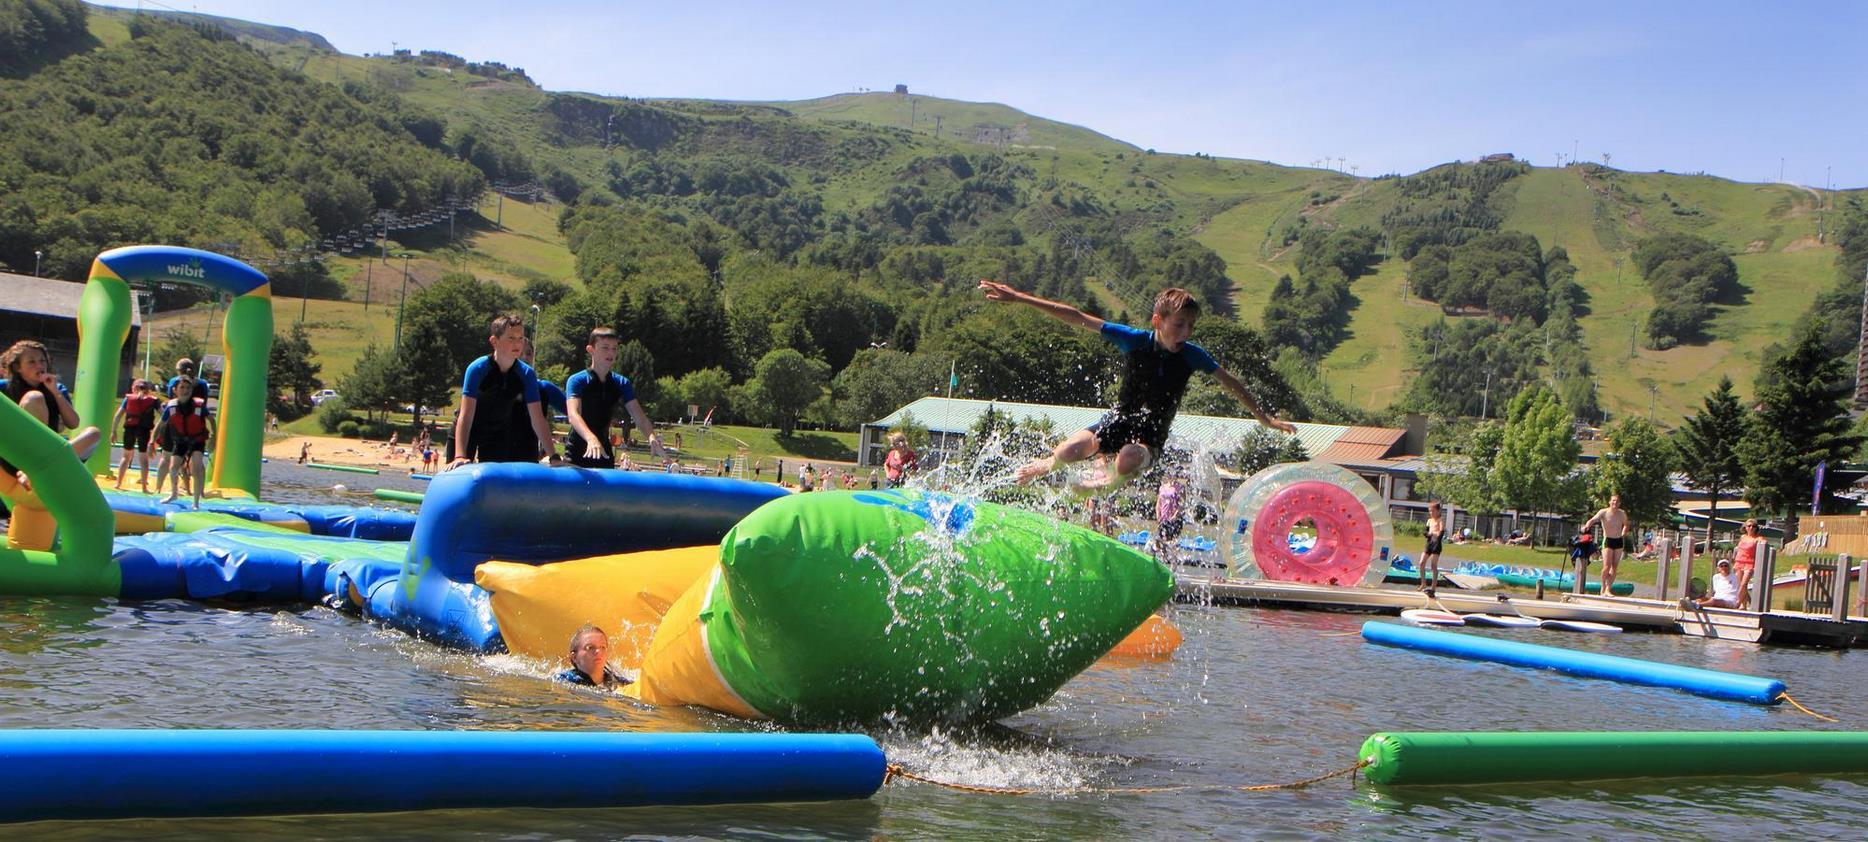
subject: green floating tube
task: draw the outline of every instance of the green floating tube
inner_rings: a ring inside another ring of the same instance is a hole
[[[1362,745],[1357,756],[1371,782],[1389,785],[1499,784],[1512,782],[1801,774],[1868,774],[1868,732],[1803,731],[1713,732],[1414,732],[1373,734]]]
[[[327,470],[372,475],[379,475],[380,469],[363,467],[312,462],[306,462],[305,467]]]
[[[420,504],[425,497],[424,493],[382,488],[374,489],[373,496],[378,499],[415,504]]]
[[[191,533],[215,527],[231,527],[251,531],[303,536],[305,532],[274,524],[246,519],[228,513],[211,511],[177,511],[164,514],[166,531],[177,533]]]
[[[1541,580],[1546,590],[1567,592],[1574,587],[1574,578],[1569,576],[1559,577],[1537,577],[1506,573],[1502,573],[1494,577],[1502,584],[1533,589]],[[1628,582],[1618,582],[1611,587],[1611,595],[1620,596],[1633,595],[1634,585]],[[1585,584],[1586,593],[1599,594],[1601,590],[1600,581],[1592,581]]]

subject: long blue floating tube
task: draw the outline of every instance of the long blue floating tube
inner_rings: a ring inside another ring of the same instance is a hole
[[[454,808],[635,806],[810,801],[868,798],[881,786],[886,765],[883,753],[869,736],[845,734],[792,734],[235,730],[61,730],[0,731],[0,821],[398,811]]]
[[[1679,690],[1718,699],[1765,705],[1779,704],[1787,688],[1783,681],[1624,657],[1583,652],[1459,633],[1441,632],[1396,624],[1370,621],[1362,626],[1362,636],[1369,642],[1473,660],[1489,661],[1515,666],[1553,670],[1577,676]]]

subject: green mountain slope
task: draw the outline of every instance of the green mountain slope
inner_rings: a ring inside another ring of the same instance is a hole
[[[1306,228],[1382,225],[1407,202],[1399,178],[1359,179],[1329,171],[1198,155],[1155,154],[1080,126],[1043,119],[1005,105],[886,93],[843,94],[792,102],[644,100],[544,91],[520,76],[494,78],[404,57],[358,57],[332,52],[322,40],[219,21],[280,67],[354,91],[383,91],[401,104],[406,122],[426,113],[445,126],[446,148],[480,166],[491,182],[546,182],[561,195],[654,208],[685,225],[704,219],[739,232],[736,247],[820,265],[843,265],[823,251],[866,238],[882,252],[849,272],[856,282],[897,303],[964,290],[975,277],[1005,273],[1035,278],[1063,262],[1079,280],[1056,294],[1131,318],[1170,268],[1199,263],[1177,243],[1195,242],[1225,261],[1218,289],[1240,321],[1255,326],[1278,278],[1295,271],[1295,235]],[[1834,284],[1836,249],[1818,238],[1820,210],[1835,198],[1791,186],[1743,184],[1705,176],[1628,173],[1587,165],[1527,171],[1500,187],[1488,202],[1503,225],[1567,250],[1588,299],[1579,320],[1604,407],[1613,414],[1649,411],[1670,423],[1726,374],[1747,389],[1766,345],[1781,338],[1818,293]],[[1408,336],[1442,317],[1439,306],[1410,296],[1405,262],[1391,254],[1372,273],[1353,281],[1348,337],[1319,362],[1323,381],[1336,397],[1364,410],[1384,410],[1413,378]],[[1643,237],[1681,231],[1712,239],[1732,252],[1747,293],[1740,304],[1718,306],[1707,343],[1654,351],[1638,347],[1653,298],[1627,258]],[[513,283],[540,276],[582,285],[582,271],[546,230],[488,242],[476,265]],[[121,14],[94,15],[92,33],[107,46],[124,40]],[[944,163],[958,156],[965,168],[996,166],[996,194]],[[744,195],[713,188],[667,186],[666,179],[756,184]],[[931,318],[910,307],[901,317]]]

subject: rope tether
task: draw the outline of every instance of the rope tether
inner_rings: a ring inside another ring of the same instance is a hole
[[[1786,691],[1780,694],[1779,698],[1787,702],[1797,709],[1811,716],[1827,722],[1838,722],[1838,719],[1815,712],[1807,708],[1798,702]]]
[[[1055,789],[1023,788],[973,785],[935,780],[908,771],[898,764],[888,764],[885,768],[884,787],[896,777],[958,791],[975,793],[1018,796],[1040,794],[1058,795],[1077,794],[1147,794],[1204,790],[1226,790],[1247,792],[1300,789],[1322,782],[1354,773],[1371,764],[1372,760],[1361,760],[1352,766],[1294,782],[1245,786],[1201,785],[1108,788],[1078,787]]]

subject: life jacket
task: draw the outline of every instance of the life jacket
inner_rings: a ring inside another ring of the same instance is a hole
[[[1175,416],[1188,382],[1194,370],[1180,350],[1168,351],[1152,340],[1147,345],[1126,354],[1115,411],[1118,415],[1131,419],[1147,432],[1143,436],[1149,440],[1164,440]]]
[[[603,432],[609,429],[622,395],[622,383],[619,375],[611,372],[600,378],[591,370],[588,383],[583,387],[580,397],[582,411],[581,416],[590,430],[603,442]],[[570,452],[581,455],[588,446],[573,428],[569,435]]]
[[[125,418],[124,423],[126,427],[144,427],[152,425],[155,414],[161,402],[158,397],[151,395],[130,395],[125,398],[124,407]]]
[[[170,434],[191,437],[205,437],[207,430],[205,403],[198,399],[191,399],[187,404],[174,404],[169,415],[168,422]]]

